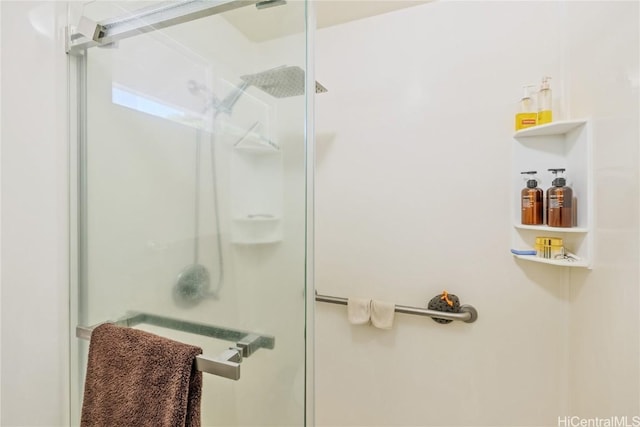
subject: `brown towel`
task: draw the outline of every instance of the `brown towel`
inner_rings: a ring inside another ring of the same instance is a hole
[[[195,369],[195,357],[203,352],[200,348],[170,340],[144,331],[107,324],[102,324],[93,330],[90,343],[81,420],[81,427],[136,427],[140,426],[159,427],[199,427],[202,373]]]

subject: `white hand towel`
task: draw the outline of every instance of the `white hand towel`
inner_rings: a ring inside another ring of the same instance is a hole
[[[395,312],[395,304],[381,301],[373,300],[371,303],[371,321],[374,326],[381,329],[390,329],[392,328]]]
[[[347,305],[348,319],[351,324],[357,325],[368,324],[370,320],[371,314],[371,301],[370,299],[348,298]]]

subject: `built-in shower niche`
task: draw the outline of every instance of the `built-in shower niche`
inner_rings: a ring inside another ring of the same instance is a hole
[[[255,124],[234,144],[231,156],[231,174],[232,224],[231,241],[236,244],[262,244],[275,243],[282,240],[283,167],[282,152],[278,144],[267,138],[259,131],[260,126]]]

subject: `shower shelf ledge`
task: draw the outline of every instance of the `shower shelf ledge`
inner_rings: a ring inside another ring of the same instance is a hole
[[[576,261],[559,260],[547,259],[538,257],[535,255],[520,255],[514,254],[513,256],[516,258],[532,262],[542,263],[546,264],[559,266],[566,267],[570,267],[589,268],[589,265],[587,261],[583,259],[575,260]]]
[[[246,223],[259,222],[275,222],[280,221],[280,217],[238,217],[233,219],[233,220],[241,223],[246,222]]]
[[[587,123],[587,120],[566,120],[564,121],[558,121],[523,129],[515,132],[514,137],[516,138],[540,136],[564,135],[573,130]]]
[[[532,225],[514,224],[515,229],[532,230],[541,231],[545,232],[566,233],[588,233],[588,229],[584,227],[572,227],[568,228],[551,227],[543,225]]]
[[[282,241],[281,216],[273,216],[259,215],[251,216],[247,215],[245,216],[238,216],[233,219],[232,237],[231,242],[235,244],[244,245],[271,244]]]
[[[240,152],[253,155],[267,155],[280,154],[280,150],[264,145],[266,146],[237,146],[233,148]]]
[[[236,150],[257,154],[262,154],[279,153],[281,148],[277,144],[255,131],[263,126],[260,121],[256,121],[233,145]]]
[[[236,245],[244,245],[248,246],[257,245],[264,245],[269,244],[280,243],[282,240],[282,238],[273,238],[269,239],[258,240],[252,239],[239,239],[233,240],[230,242]]]

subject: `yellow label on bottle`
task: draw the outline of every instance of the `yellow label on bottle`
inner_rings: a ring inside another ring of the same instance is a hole
[[[517,113],[515,119],[515,129],[518,130],[538,125],[538,113]]]
[[[538,113],[538,124],[552,123],[552,111],[550,110],[544,110],[539,112]]]

